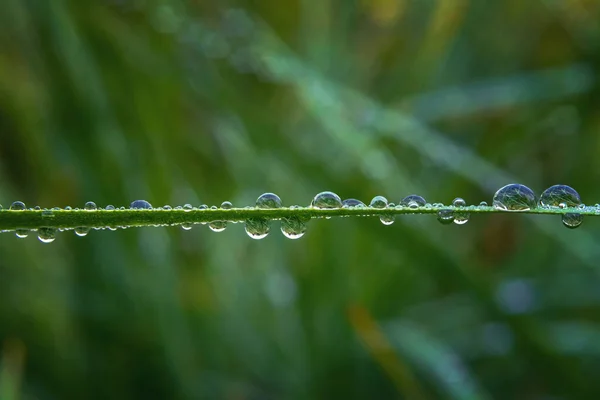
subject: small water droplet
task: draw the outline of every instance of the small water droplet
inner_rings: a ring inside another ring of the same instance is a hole
[[[366,206],[362,201],[355,199],[351,198],[349,199],[345,199],[342,203],[342,207],[345,208],[362,207],[366,207]]]
[[[229,209],[233,208],[233,207],[232,203],[228,201],[223,201],[221,205],[221,209]]]
[[[209,227],[212,231],[217,232],[222,232],[226,229],[227,225],[227,222],[225,221],[213,221],[209,223]]]
[[[245,230],[248,235],[249,236],[254,239],[262,239],[266,237],[270,231],[270,223],[268,219],[264,218],[251,218],[246,221],[245,226]]]
[[[69,211],[73,210],[72,209],[72,207],[70,206],[66,206],[64,209],[64,210]]]
[[[371,201],[369,205],[369,207],[373,208],[382,209],[387,207],[388,203],[387,199],[385,197],[381,196],[375,196]]]
[[[582,224],[584,216],[580,214],[576,213],[567,213],[562,215],[562,223],[568,228],[573,229],[578,227]]]
[[[205,204],[203,204],[199,206],[198,209],[200,210],[204,210],[208,209],[208,206]]]
[[[32,209],[38,211],[41,209],[40,206],[36,206]]]
[[[51,210],[43,210],[41,215],[43,219],[44,218],[51,218],[55,217],[54,212]]]
[[[85,202],[84,209],[90,211],[95,210],[97,209],[97,205],[92,201]]]
[[[183,207],[183,209],[185,212],[189,212],[193,210],[193,208],[191,204],[186,204]]]
[[[38,229],[38,238],[41,242],[46,243],[50,243],[54,241],[55,239],[56,228],[44,227]]]
[[[536,198],[534,192],[526,186],[521,184],[509,184],[499,189],[494,195],[493,200],[493,207],[498,210],[509,211],[528,211],[536,207]]]
[[[279,196],[273,193],[264,193],[258,197],[255,204],[257,208],[278,208],[282,207],[282,202]]]
[[[393,214],[386,214],[380,216],[380,220],[383,225],[392,225],[395,221],[395,215]]]
[[[586,205],[585,204],[581,204],[577,207],[579,208],[577,209],[584,210],[586,209]]]
[[[454,212],[451,210],[440,210],[438,211],[438,215],[437,217],[438,221],[444,225],[452,224],[454,221]]]
[[[175,210],[183,210],[183,207],[181,206],[177,206],[176,205]]]
[[[110,211],[114,211],[115,209],[116,208],[112,205],[107,205],[105,209]]]
[[[172,207],[169,205],[165,205],[161,208],[163,208],[163,210],[172,210]]]
[[[181,228],[184,230],[191,230],[192,228],[192,224],[190,223],[183,223],[185,224],[181,224]]]
[[[27,229],[16,229],[15,233],[17,238],[27,238],[30,231]]]
[[[559,208],[575,207],[582,203],[579,194],[572,188],[566,185],[554,185],[544,191],[541,195],[539,201],[540,205],[548,207],[561,207]]]
[[[320,209],[336,209],[342,207],[342,202],[340,197],[336,194],[332,192],[328,191],[323,192],[319,193],[313,198],[311,205],[312,207]]]
[[[414,195],[411,195],[407,196],[400,201],[400,204],[406,207],[412,208],[416,208],[420,207],[425,206],[426,202],[426,200],[421,196],[413,194]]]
[[[288,218],[283,218],[281,222],[281,230],[284,236],[290,239],[298,239],[304,235],[306,231],[306,224],[303,218],[297,216],[293,216]]]
[[[12,210],[14,210],[21,211],[26,209],[26,205],[22,202],[20,201],[16,201],[12,203],[9,209]]]
[[[90,229],[89,227],[76,227],[74,231],[77,236],[81,237],[85,236],[89,233]]]
[[[480,207],[488,207],[488,203],[485,201],[481,201],[479,204]]]
[[[466,205],[466,203],[464,199],[460,198],[456,198],[452,201],[452,205],[455,207],[465,207]]]
[[[130,205],[130,209],[152,209],[152,206],[148,201],[144,200],[134,200]]]

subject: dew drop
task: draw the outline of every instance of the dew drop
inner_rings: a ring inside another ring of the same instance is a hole
[[[382,215],[380,216],[380,220],[383,225],[392,225],[395,221],[395,215],[391,214],[385,214],[387,215]]]
[[[84,208],[85,210],[90,211],[95,210],[97,209],[97,205],[92,201],[89,201],[85,203]]]
[[[248,235],[252,238],[257,240],[265,238],[269,234],[270,230],[270,223],[268,219],[264,218],[251,218],[246,221],[245,226],[245,230]]]
[[[177,206],[176,205],[175,210],[183,210],[183,207],[181,206]]]
[[[452,201],[452,205],[455,207],[465,207],[466,205],[466,203],[464,199],[460,198],[456,198]]]
[[[481,201],[479,204],[480,207],[488,207],[488,203],[485,201]]]
[[[387,199],[385,197],[381,196],[375,196],[371,201],[369,205],[369,207],[373,208],[382,209],[387,207],[388,203]]]
[[[580,214],[576,213],[567,213],[562,215],[562,224],[568,228],[573,229],[578,227],[582,224],[584,216]]]
[[[50,243],[54,241],[55,239],[56,228],[44,227],[38,229],[38,238],[41,242],[46,243]]]
[[[193,208],[191,204],[186,204],[183,206],[183,210],[186,212],[188,212],[192,211]]]
[[[203,204],[199,206],[198,209],[203,210],[209,209],[207,208],[209,207],[205,204]]]
[[[362,207],[366,207],[366,206],[362,201],[355,199],[351,198],[349,199],[345,199],[342,203],[342,207],[345,208]]]
[[[451,210],[439,210],[438,213],[437,218],[440,223],[444,225],[448,225],[453,223],[454,221],[454,212]]]
[[[462,225],[467,223],[470,217],[470,213],[469,212],[461,211],[455,211],[454,214],[454,218],[453,222],[458,225]],[[466,203],[464,199],[460,198],[455,198],[451,204],[455,207],[465,207]]]
[[[172,207],[170,205],[166,205],[162,207],[163,209],[164,210],[168,210],[166,211],[171,210],[172,210]]]
[[[115,209],[116,208],[112,205],[107,205],[105,209],[110,211],[114,211]]]
[[[77,236],[82,237],[86,236],[89,233],[90,229],[89,227],[76,227],[74,231]]]
[[[493,200],[493,207],[498,210],[509,211],[528,211],[536,207],[536,198],[534,192],[526,186],[521,184],[509,184],[499,189],[494,195]]]
[[[26,209],[26,205],[22,202],[20,201],[16,201],[12,203],[9,209],[12,210],[14,210],[21,211]]]
[[[209,223],[209,227],[212,231],[217,232],[222,232],[226,229],[227,225],[227,222],[225,221],[213,221]]]
[[[264,193],[257,198],[256,203],[256,207],[261,208],[278,208],[282,207],[282,202],[279,196],[273,193]]]
[[[577,207],[581,202],[579,194],[572,188],[566,185],[554,185],[544,191],[541,195],[539,201],[540,205],[546,207],[559,207],[563,208],[570,207]]]
[[[304,235],[306,231],[306,226],[305,221],[301,218],[297,216],[293,216],[288,218],[283,218],[281,222],[281,230],[284,236],[290,239],[298,239]]]
[[[27,238],[29,233],[29,230],[27,229],[16,229],[15,233],[17,238]]]
[[[336,209],[342,207],[342,202],[339,196],[332,192],[328,191],[324,191],[316,195],[312,201],[311,206],[315,208],[322,209]]]
[[[228,201],[223,201],[221,205],[221,209],[229,209],[233,208],[233,207],[232,203]]]
[[[425,206],[426,202],[426,200],[421,196],[413,194],[414,195],[411,195],[407,196],[400,201],[400,205],[411,208],[416,208],[420,207]]]
[[[148,201],[144,200],[134,200],[130,205],[130,209],[152,209],[152,206]]]
[[[186,230],[191,230],[192,228],[192,224],[188,223],[183,223],[185,224],[181,224],[181,227],[182,229],[188,231]]]

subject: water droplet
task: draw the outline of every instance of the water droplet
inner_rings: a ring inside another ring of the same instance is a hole
[[[10,210],[16,210],[21,211],[26,209],[26,205],[22,202],[20,201],[16,201],[12,203],[10,207]]]
[[[400,201],[400,205],[407,207],[414,208],[425,206],[426,202],[426,200],[421,196],[413,194],[414,195],[411,195],[407,196]]]
[[[27,229],[16,229],[15,233],[17,238],[27,238],[29,233],[29,230]]]
[[[233,207],[232,203],[228,201],[223,201],[221,205],[221,209],[229,209],[233,208]]]
[[[256,203],[256,207],[261,208],[278,208],[282,207],[282,202],[279,196],[273,193],[264,193],[257,198]]]
[[[332,192],[328,191],[324,191],[316,195],[312,201],[311,206],[315,208],[322,209],[336,209],[342,207],[342,202],[339,196]]]
[[[558,207],[562,208],[571,207],[575,207],[582,203],[579,194],[572,188],[565,185],[554,185],[544,191],[541,195],[539,200],[540,206],[551,207]]]
[[[181,228],[184,230],[191,230],[192,228],[192,224],[190,223],[183,223],[185,224],[181,224]]]
[[[226,229],[227,225],[227,222],[225,221],[213,221],[209,223],[209,227],[212,231],[217,232],[222,232]]]
[[[455,207],[465,207],[466,205],[466,203],[464,199],[460,198],[456,198],[452,201],[452,205]]]
[[[290,239],[297,239],[301,237],[305,234],[307,228],[304,219],[297,216],[293,216],[288,218],[283,218],[281,222],[281,230],[284,236]]]
[[[562,215],[562,223],[568,228],[573,229],[578,227],[582,224],[584,216],[580,214],[576,213],[567,213]]]
[[[144,200],[134,200],[130,205],[130,209],[152,209],[152,206],[148,201]]]
[[[186,212],[188,212],[192,211],[193,208],[191,204],[186,204],[183,206],[183,210]]]
[[[177,206],[176,205],[175,210],[183,210],[183,207],[181,206]]]
[[[166,205],[162,207],[164,211],[165,210],[172,210],[172,207],[170,205]]]
[[[40,206],[36,206],[32,209],[37,211],[41,210]]]
[[[387,199],[385,197],[381,196],[375,196],[371,201],[369,205],[369,207],[373,208],[382,209],[387,207],[388,203]]]
[[[579,208],[577,209],[584,210],[586,209],[586,205],[585,204],[581,204],[577,207]]]
[[[488,207],[488,203],[485,201],[481,201],[479,204],[480,207]]]
[[[38,229],[38,238],[41,242],[46,243],[50,243],[54,241],[55,239],[56,228],[44,227]]]
[[[444,225],[452,224],[454,221],[454,212],[451,210],[440,210],[438,211],[438,215],[437,217],[438,221]]]
[[[84,209],[89,211],[96,210],[97,208],[96,204],[92,201],[85,202]]]
[[[462,225],[467,223],[470,217],[470,213],[469,212],[461,211],[455,211],[454,214],[454,218],[453,222],[458,225]],[[460,198],[455,198],[451,204],[455,207],[466,207],[466,203],[464,199]]]
[[[536,207],[536,198],[534,192],[526,186],[521,184],[510,184],[501,188],[494,194],[493,201],[493,207],[498,210],[509,211],[528,211]]]
[[[351,199],[346,199],[342,202],[342,206],[345,208],[360,207],[366,207],[366,205],[361,201],[356,199],[350,198]]]
[[[76,227],[74,231],[77,236],[81,237],[85,236],[89,233],[90,229],[89,227]]]
[[[385,225],[390,225],[394,223],[395,221],[395,215],[391,214],[384,214],[386,215],[381,215],[380,218],[381,223]]]
[[[112,205],[107,205],[105,209],[110,211],[114,211],[115,209],[116,208]]]
[[[209,209],[207,208],[209,207],[205,204],[203,204],[199,206],[198,209],[203,210]]]
[[[268,219],[264,218],[251,218],[246,221],[245,226],[245,230],[248,235],[249,236],[254,239],[261,239],[265,238],[268,234],[270,230],[270,223]]]

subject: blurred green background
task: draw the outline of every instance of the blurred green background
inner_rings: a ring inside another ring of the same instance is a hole
[[[307,205],[315,193],[326,190],[367,202],[379,193],[395,203],[411,192],[447,204],[459,195],[471,205],[490,200],[496,189],[512,181],[526,184],[537,192],[559,182],[575,187],[588,205],[600,201],[600,120],[597,72],[600,61],[600,3],[592,0],[496,1],[456,0],[302,0],[270,1],[96,0],[4,0],[0,14],[0,201],[5,207],[15,200],[43,207],[82,206],[85,201],[122,206],[142,197],[155,205],[218,204],[227,199],[240,206],[252,205],[259,194],[272,190],[288,205]],[[65,231],[50,245],[4,233],[0,238],[0,399],[364,399],[592,399],[600,396],[600,268],[599,223],[590,217],[578,230],[566,230],[556,216],[480,215],[463,226],[442,226],[432,216],[404,216],[386,227],[375,218],[350,218],[312,221],[304,238],[289,241],[276,229],[263,241],[250,240],[239,223],[218,234],[201,225],[187,232],[174,227],[91,232],[85,239]]]

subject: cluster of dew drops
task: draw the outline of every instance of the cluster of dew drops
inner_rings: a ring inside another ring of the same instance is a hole
[[[429,209],[433,208],[438,209],[437,218],[442,225],[453,224],[462,225],[468,222],[472,210],[489,207],[485,201],[476,206],[467,206],[465,200],[461,198],[453,199],[452,208],[445,209],[442,203],[429,203],[421,196],[415,194],[404,197],[397,206],[382,196],[375,196],[368,205],[359,200],[350,198],[343,200],[335,193],[326,190],[316,195],[309,206],[316,209],[364,208],[385,209],[414,209],[416,213],[421,208]],[[586,206],[582,204],[579,194],[572,188],[565,185],[554,185],[544,191],[538,199],[531,189],[521,184],[509,184],[499,189],[494,195],[492,207],[498,210],[510,212],[521,212],[535,209],[570,208],[585,210]],[[306,233],[306,224],[310,218],[300,215],[295,215],[281,218],[281,230],[284,236],[290,239],[298,239]],[[264,239],[271,231],[271,222],[268,218],[254,217],[245,220],[245,231],[252,239]],[[256,201],[255,208],[266,209],[283,208],[281,198],[273,193],[263,193]],[[569,228],[575,228],[581,225],[584,217],[579,212],[562,213],[562,223]],[[54,242],[57,230],[62,231],[62,228],[42,227],[37,229],[38,239],[44,243]],[[136,200],[131,203],[129,208],[143,210],[151,209],[172,210],[170,205],[154,208],[147,200]],[[213,232],[222,232],[227,228],[228,221],[219,220],[207,223]],[[385,225],[392,225],[395,220],[395,214],[380,214],[380,221]],[[208,209],[207,204],[196,207],[186,204],[173,209],[187,211]],[[8,208],[15,211],[28,210],[23,202],[16,201]],[[91,227],[79,227],[74,229],[76,236],[87,236]],[[26,238],[32,229],[16,229],[15,233],[18,238]],[[96,204],[90,201],[85,204],[84,210],[91,211],[99,210]],[[53,217],[53,211],[62,209],[57,208],[42,210],[42,217]],[[232,202],[226,201],[221,204],[220,209],[232,209]],[[192,223],[179,224],[185,230],[192,230]],[[109,205],[104,210],[116,210],[115,206]],[[108,226],[106,228],[112,230],[125,227]],[[600,214],[600,205],[596,205],[594,209]],[[41,210],[39,206],[29,210]],[[289,209],[300,208],[292,205]],[[70,206],[63,210],[73,210]],[[92,229],[105,229],[99,226]],[[210,209],[219,209],[216,205]],[[120,207],[121,211],[126,207]]]

